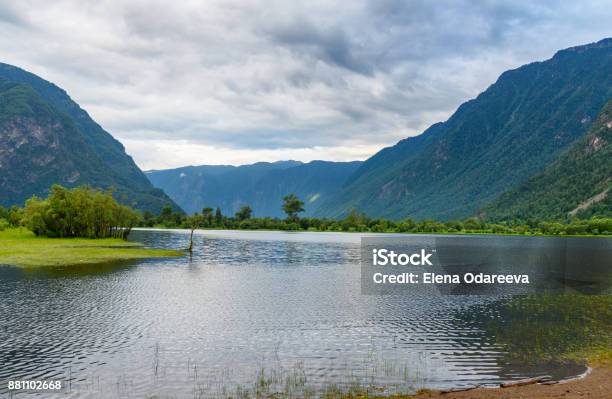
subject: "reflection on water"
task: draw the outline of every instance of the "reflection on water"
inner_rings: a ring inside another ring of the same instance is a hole
[[[411,295],[373,296],[360,294],[359,235],[347,234],[250,232],[218,232],[196,234],[194,256],[83,267],[68,267],[30,271],[4,267],[0,269],[0,381],[13,377],[33,379],[71,379],[71,397],[143,397],[150,395],[181,397],[203,397],[231,392],[258,382],[281,390],[291,384],[318,388],[331,385],[346,386],[355,383],[386,386],[389,392],[425,387],[444,387],[475,383],[492,383],[544,373],[560,378],[580,374],[585,368],[573,365],[518,363],[507,357],[508,344],[499,340],[495,331],[482,324],[483,316],[492,310],[499,299],[493,296],[428,296]],[[135,231],[130,238],[157,247],[179,248],[188,246],[187,231]]]

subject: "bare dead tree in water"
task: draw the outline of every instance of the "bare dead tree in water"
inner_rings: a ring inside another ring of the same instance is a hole
[[[193,251],[193,241],[194,231],[198,228],[202,226],[204,221],[204,217],[198,213],[196,211],[196,213],[188,218],[190,227],[191,228],[190,235],[190,243],[188,249],[190,255]]]

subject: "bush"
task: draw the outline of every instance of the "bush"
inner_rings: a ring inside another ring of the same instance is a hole
[[[43,200],[35,196],[27,201],[23,213],[23,221],[26,227],[36,234],[52,237],[81,237],[94,238],[117,237],[125,238],[132,228],[139,220],[138,214],[129,207],[118,204],[113,198],[110,192],[104,192],[84,186],[72,189],[67,189],[58,185],[54,185],[48,198]]]

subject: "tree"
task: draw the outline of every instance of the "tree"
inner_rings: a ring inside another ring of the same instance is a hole
[[[204,220],[204,224],[207,228],[208,227],[212,226],[213,222],[213,209],[209,207],[206,207],[202,209],[202,216]]]
[[[19,226],[21,224],[23,217],[23,209],[14,205],[8,210],[8,214],[6,218],[10,226],[15,227]]]
[[[283,204],[282,209],[287,215],[287,220],[290,221],[294,221],[294,222],[298,220],[298,214],[304,211],[304,202],[300,200],[297,196],[293,194],[289,194],[283,198]]]
[[[187,218],[187,223],[188,223],[191,230],[190,235],[190,243],[188,249],[190,253],[192,253],[193,247],[193,238],[194,232],[197,228],[201,227],[204,221],[204,217],[196,212],[195,214]]]
[[[218,207],[217,206],[215,213],[215,225],[218,227],[222,227],[223,223],[223,216],[220,208]]]
[[[235,217],[238,221],[243,221],[251,218],[252,212],[252,208],[249,206],[242,206],[238,212],[236,212]]]
[[[143,221],[145,226],[149,227],[153,227],[154,223],[154,216],[151,211],[145,210],[143,214]]]
[[[358,231],[362,231],[366,229],[368,222],[369,224],[369,219],[366,214],[360,212],[356,209],[352,208],[348,215],[344,219],[342,222],[344,230],[349,230],[353,229]]]
[[[26,202],[24,210],[24,216],[25,226],[37,236],[48,234],[47,225],[45,220],[48,204],[44,201],[35,196],[29,198]]]
[[[158,217],[158,222],[161,224],[165,224],[171,221],[172,219],[172,212],[173,214],[172,207],[169,205],[165,205],[162,209]]]
[[[126,239],[132,227],[139,221],[138,215],[132,208],[116,203],[110,191],[104,192],[83,186],[72,189],[68,189],[55,184],[51,189],[48,198],[43,200],[34,196],[27,201],[21,219],[26,226],[37,235],[43,235],[51,237],[77,237],[98,238],[113,237]]]

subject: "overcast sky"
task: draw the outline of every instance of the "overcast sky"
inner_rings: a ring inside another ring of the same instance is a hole
[[[95,120],[123,143],[142,169],[174,167],[191,164],[237,164],[288,159],[307,160],[317,159],[340,160],[365,159],[383,147],[419,133],[434,122],[445,120],[459,105],[492,84],[501,72],[529,62],[550,58],[556,50],[612,36],[612,7],[608,1],[397,1],[393,0],[351,1],[120,1],[0,1],[0,61],[22,67],[64,88]]]

